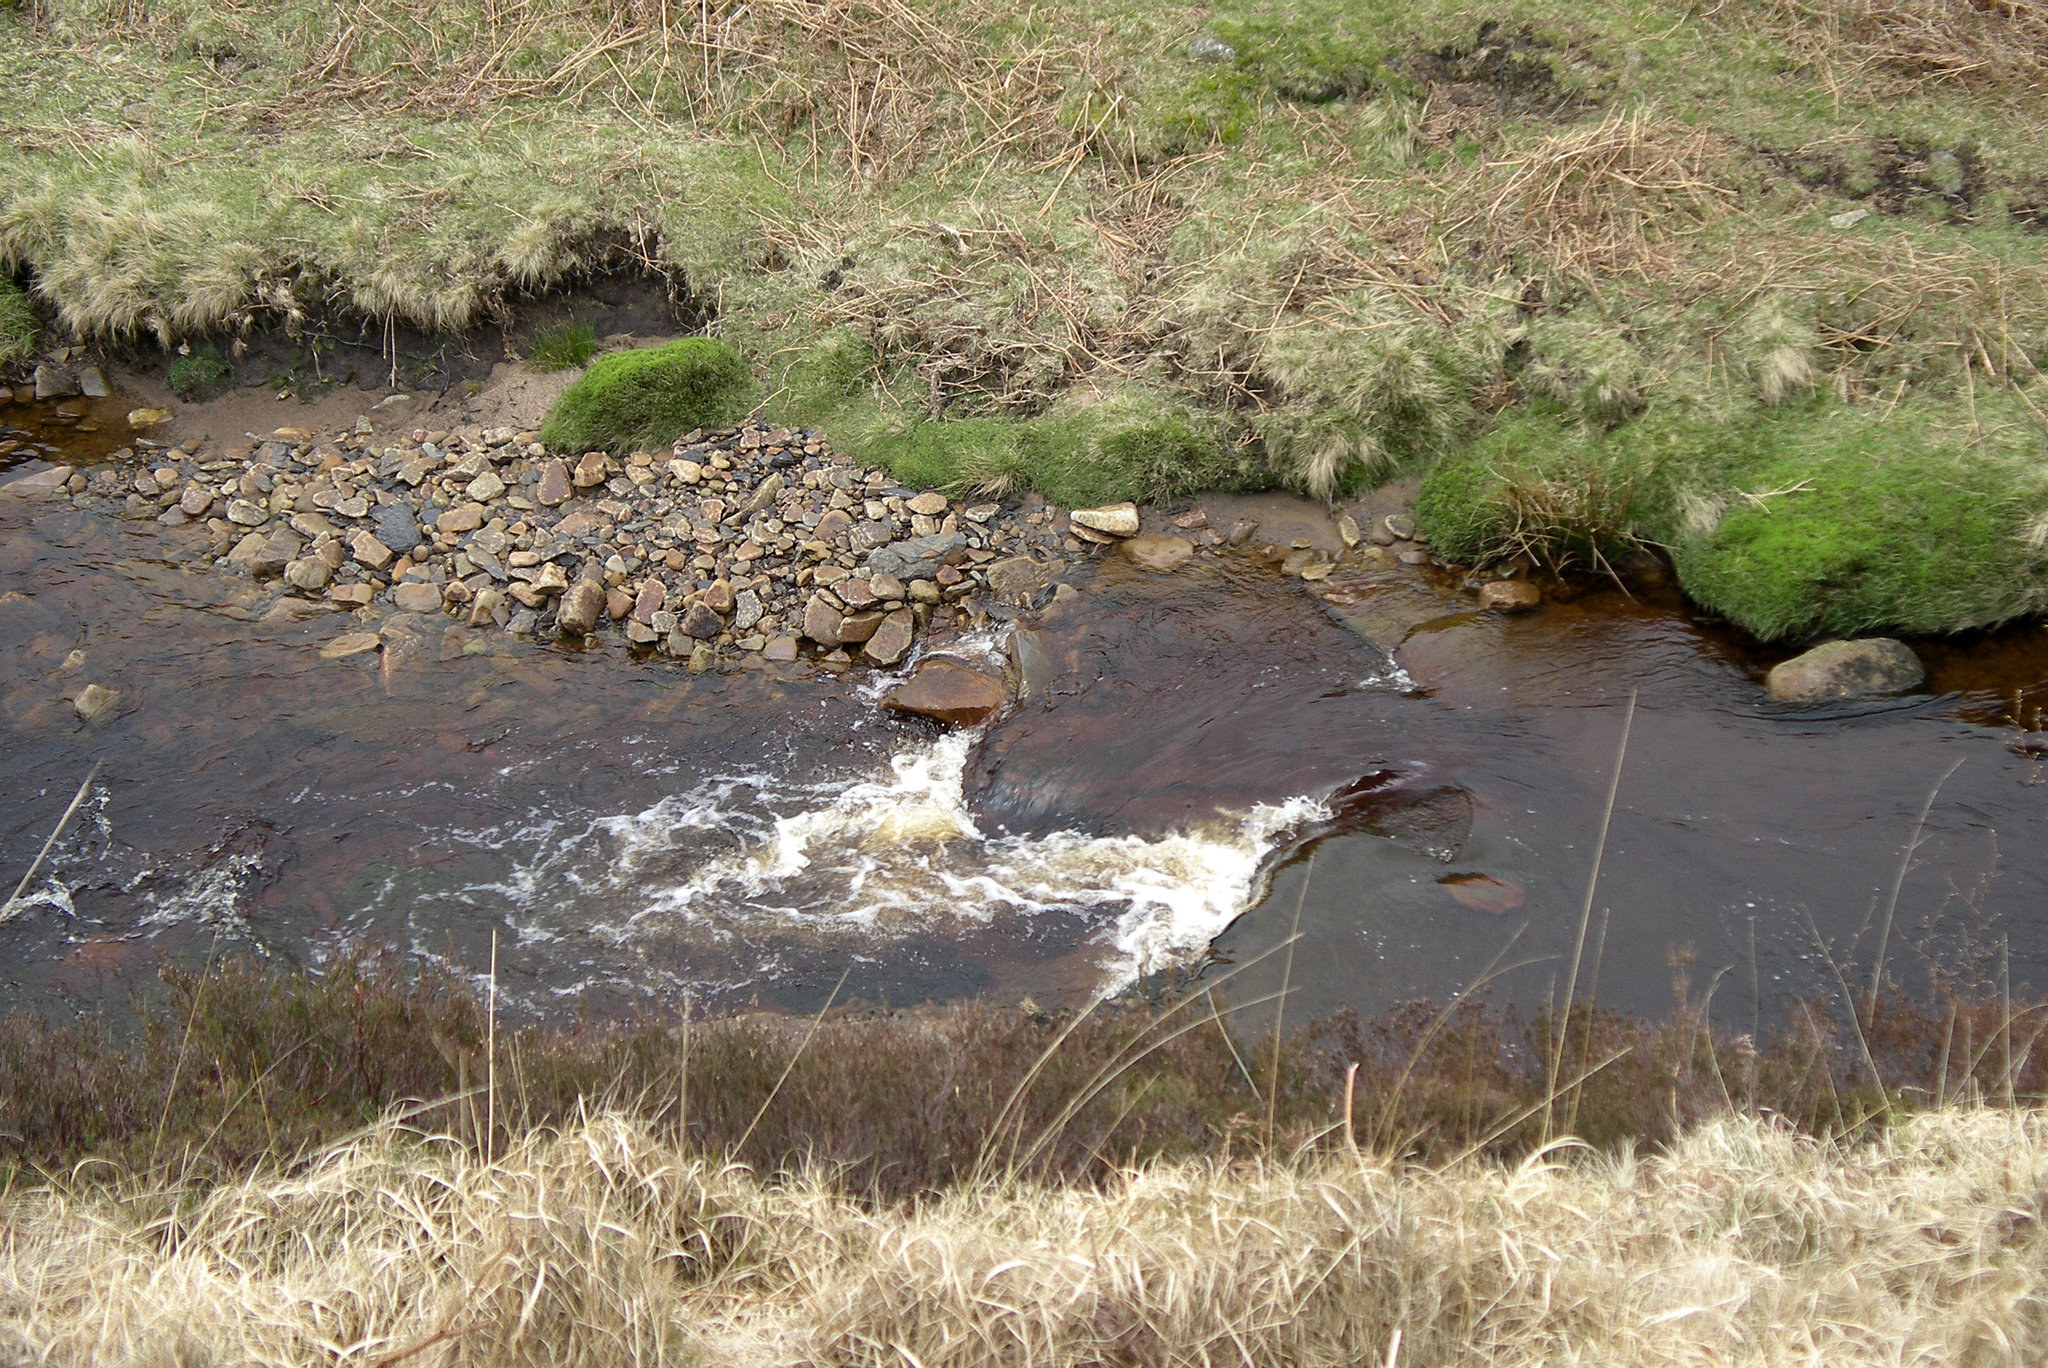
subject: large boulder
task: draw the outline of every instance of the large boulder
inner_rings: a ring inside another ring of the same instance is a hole
[[[1788,702],[1813,702],[1893,695],[1908,692],[1925,682],[1925,669],[1916,655],[1903,642],[1887,638],[1827,642],[1773,668],[1766,679],[1771,698]]]

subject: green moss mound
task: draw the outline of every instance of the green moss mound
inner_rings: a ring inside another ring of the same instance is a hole
[[[2041,543],[2047,504],[2039,433],[2014,422],[1977,426],[1945,404],[1924,401],[1883,416],[1833,405],[1795,419],[1772,422],[1757,434],[1741,487],[1709,499],[1693,493],[1672,539],[1674,563],[1689,595],[1763,639],[1854,634],[1879,629],[1924,634],[1990,626],[2048,608],[2048,558]]]
[[[663,447],[693,428],[731,424],[745,417],[755,401],[756,387],[745,360],[728,344],[709,338],[689,338],[655,347],[622,352],[601,358],[559,397],[543,422],[540,439],[552,449],[575,452],[602,449],[616,454]]]
[[[24,364],[34,358],[37,327],[36,319],[27,296],[20,286],[10,279],[0,277],[0,367]]]
[[[1981,394],[1974,403],[1925,397],[1889,409],[1821,400],[1734,415],[1677,409],[1602,432],[1543,411],[1517,415],[1429,473],[1418,502],[1418,518],[1439,551],[1452,559],[1482,564],[1527,552],[1554,563],[1587,562],[1636,544],[1668,547],[1682,586],[1697,602],[1764,640],[1881,630],[1925,634],[1987,627],[2048,608],[2048,474],[2040,431],[2015,402]]]

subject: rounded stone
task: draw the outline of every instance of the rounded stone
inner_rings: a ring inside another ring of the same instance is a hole
[[[1827,642],[1771,669],[1765,685],[1772,699],[1789,702],[1812,702],[1895,695],[1913,690],[1925,682],[1925,668],[1915,653],[1902,642],[1887,638]]]

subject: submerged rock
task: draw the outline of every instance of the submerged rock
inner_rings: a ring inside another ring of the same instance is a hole
[[[1523,580],[1497,580],[1486,583],[1479,589],[1478,606],[1483,610],[1505,613],[1529,612],[1542,604],[1542,593],[1535,585]]]
[[[923,716],[952,726],[973,726],[989,719],[1001,708],[1007,696],[1002,682],[951,659],[933,658],[920,665],[911,679],[890,693],[884,705],[893,710]]]
[[[1827,642],[1773,668],[1766,679],[1770,697],[1786,702],[1810,702],[1894,695],[1910,691],[1925,682],[1925,668],[1910,648],[1893,638]]]
[[[1125,554],[1143,569],[1159,573],[1170,573],[1189,561],[1194,549],[1192,543],[1181,537],[1164,535],[1147,535],[1134,538],[1122,544]]]

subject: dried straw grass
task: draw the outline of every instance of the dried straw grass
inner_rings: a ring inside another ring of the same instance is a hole
[[[1098,1190],[992,1184],[909,1207],[859,1204],[814,1173],[771,1183],[668,1150],[634,1122],[606,1114],[559,1135],[533,1134],[494,1162],[387,1126],[291,1175],[269,1174],[206,1193],[165,1188],[92,1196],[58,1185],[9,1198],[0,1257],[0,1357],[42,1364],[617,1365],[690,1362],[964,1368],[968,1365],[1339,1364],[2020,1364],[2047,1354],[2048,1116],[1957,1107],[1920,1117],[1860,1148],[1802,1138],[1753,1119],[1704,1126],[1655,1159],[1548,1152],[1512,1167],[1469,1161],[1423,1169],[1344,1152],[1271,1165],[1159,1164]]]
[[[1528,154],[1482,167],[1485,229],[1496,252],[1532,249],[1582,276],[1627,271],[1642,272],[1669,263],[1671,242],[1689,235],[1733,204],[1735,192],[1715,179],[1725,162],[1718,140],[1708,131],[1662,121],[1638,110],[1616,113],[1593,125],[1571,128],[1549,137]]]
[[[1930,86],[1957,87],[1977,92],[2037,95],[2048,88],[2048,6],[2034,0],[1777,0],[1744,13],[1775,31],[1801,62],[1827,72],[1832,85],[1847,79],[1868,80],[1883,89],[1903,92]]]

